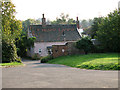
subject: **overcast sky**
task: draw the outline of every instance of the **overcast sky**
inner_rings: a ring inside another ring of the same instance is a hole
[[[46,18],[50,20],[55,20],[57,16],[58,17],[59,17],[61,13],[69,14],[69,17],[75,19],[76,19],[76,15],[77,17],[78,15],[79,19],[87,19],[91,18],[91,19],[95,17],[101,16],[105,16],[112,11],[118,8],[118,1],[120,1],[120,0],[13,0],[11,1],[15,4],[17,13],[16,14],[16,18],[20,20],[25,20],[29,18],[37,19],[38,18],[42,18],[42,14],[44,13]]]

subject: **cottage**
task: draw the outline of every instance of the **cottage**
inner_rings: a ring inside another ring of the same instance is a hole
[[[34,48],[31,48],[30,51],[27,52],[27,54],[31,57],[33,57],[36,52],[39,56],[46,56],[50,54],[52,54],[52,45],[64,45],[68,42],[72,42],[70,41],[74,42],[80,39],[81,37],[78,31],[79,27],[80,29],[79,25],[78,16],[77,19],[76,24],[58,25],[46,25],[46,17],[45,19],[44,15],[43,13],[42,24],[43,25],[30,25],[28,31],[28,37],[32,37],[32,36],[36,37],[36,40],[34,44]]]

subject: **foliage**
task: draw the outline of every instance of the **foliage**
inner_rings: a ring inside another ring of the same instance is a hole
[[[100,24],[102,23],[103,17],[98,17],[100,18],[94,18],[93,23],[92,27],[91,25],[91,30],[89,34],[90,34],[92,39],[96,38],[94,37],[97,36],[96,32],[98,31],[99,25]]]
[[[16,61],[21,62],[20,58],[17,56],[17,50],[15,45],[14,44],[16,38],[18,38],[21,33],[22,29],[22,26],[21,21],[17,20],[16,20],[14,15],[16,11],[15,11],[14,7],[15,8],[14,4],[10,3],[12,2],[7,2],[3,0],[2,2],[1,0],[2,5],[1,3],[2,18],[2,62],[9,62]]]
[[[16,62],[21,62],[21,60],[18,56],[17,54],[17,50],[15,44],[13,43],[10,44],[3,40],[2,41],[2,63]]]
[[[81,22],[82,29],[83,28],[87,28],[88,27],[88,23],[87,20],[83,19]]]
[[[83,49],[85,51],[85,55],[86,54],[91,51],[93,47],[93,43],[92,42],[88,37],[85,37],[80,40],[76,42],[76,47],[79,49]]]
[[[120,35],[120,15],[117,13],[119,13],[116,9],[112,14],[112,11],[109,15],[108,13],[108,16],[103,19],[101,23],[99,23],[98,27],[98,31],[96,31],[96,35],[97,33],[96,37],[101,43],[103,47],[104,47],[106,51],[113,52],[120,52],[120,47],[119,49],[120,41],[119,43]]]
[[[27,30],[29,26],[29,25],[34,24],[35,25],[40,24],[40,20],[38,19],[39,20],[32,19],[28,19],[24,21],[22,21],[23,31],[26,32],[27,32]]]
[[[52,21],[51,20],[51,24],[76,24],[75,19],[74,21],[71,17],[70,19],[68,14],[65,15],[64,13],[61,13],[60,18],[57,17],[56,20]]]
[[[22,30],[22,25],[21,21],[17,20],[16,20],[14,15],[16,11],[15,11],[14,7],[15,8],[14,4],[13,4],[10,2],[3,2],[2,0],[2,31],[3,39],[8,42],[11,43],[13,41],[14,43],[15,39],[15,38],[19,37],[20,34]]]
[[[41,59],[41,63],[45,63],[54,58],[51,56],[45,56],[47,57],[42,57]]]
[[[100,59],[102,58],[92,60],[92,61],[85,62],[79,65],[76,66],[79,68],[84,68],[89,69],[102,70],[120,70],[120,65],[118,65],[118,58],[114,57],[115,58],[104,58]],[[113,60],[114,60],[114,61],[113,62]]]
[[[94,45],[93,50],[92,48],[92,53],[105,53],[107,51],[105,51],[103,46],[99,45]]]
[[[2,61],[2,32],[0,28],[0,64]]]
[[[27,34],[24,32],[23,31],[19,40],[18,39],[16,43],[17,51],[18,55],[22,57],[25,57],[28,49],[31,49],[29,48],[34,47],[34,41],[37,39],[35,37],[27,38]]]
[[[47,63],[54,64],[60,64],[69,66],[74,67],[80,68],[91,69],[95,69],[110,70],[118,70],[118,67],[119,67],[120,70],[120,65],[118,66],[118,54],[116,53],[96,53],[98,54],[94,53],[95,54],[91,53],[93,54],[82,55],[78,55],[64,56],[53,59],[48,61]]]
[[[93,20],[91,19],[87,20],[83,19],[82,21],[81,19],[80,25],[81,23],[81,28],[85,29],[91,27],[92,23],[93,25]]]

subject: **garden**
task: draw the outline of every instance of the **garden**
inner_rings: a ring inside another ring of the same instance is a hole
[[[84,69],[88,69],[101,70],[118,70],[120,69],[120,65],[118,65],[118,54],[116,53],[90,53],[86,55],[77,55],[63,56],[56,58],[52,59],[45,63],[56,64],[60,64],[72,67]]]

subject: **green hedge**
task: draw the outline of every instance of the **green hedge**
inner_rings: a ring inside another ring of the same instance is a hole
[[[41,59],[41,63],[45,63],[54,58],[51,56],[45,56],[47,57],[42,57]]]

